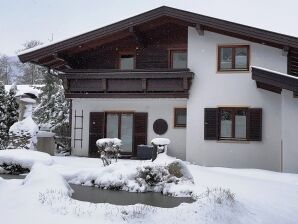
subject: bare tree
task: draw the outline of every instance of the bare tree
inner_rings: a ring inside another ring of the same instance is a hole
[[[10,84],[11,80],[11,76],[13,71],[12,67],[13,65],[10,61],[8,56],[4,55],[0,55],[0,81],[1,81],[6,85]]]
[[[24,64],[18,61],[17,66],[21,74],[22,75],[18,76],[17,80],[19,84],[32,84],[30,85],[38,84],[42,84],[44,81],[44,75],[47,71],[46,69],[40,66],[30,63],[26,63]],[[43,43],[37,40],[27,41],[23,46],[25,47],[23,49],[18,52],[25,50],[35,47],[42,44]]]

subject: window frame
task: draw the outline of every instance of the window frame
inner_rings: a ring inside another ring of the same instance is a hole
[[[249,71],[250,65],[250,45],[218,45],[217,52],[217,72],[223,72],[240,71]],[[232,68],[230,69],[222,69],[220,68],[221,60],[221,49],[223,48],[232,48]],[[247,64],[246,68],[237,68],[235,67],[236,53],[236,49],[238,48],[247,48]]]
[[[132,70],[130,69],[121,69],[121,57],[124,55],[129,55],[133,56],[133,68],[131,69],[136,69],[136,53],[134,52],[127,51],[129,52],[121,52],[119,53],[118,62],[118,69],[123,70]]]
[[[228,140],[237,141],[249,141],[248,138],[248,126],[249,128],[248,118],[249,108],[247,107],[219,107],[218,110],[219,110],[218,121],[218,140],[221,141],[230,141]],[[235,121],[235,117],[236,113],[239,110],[245,110],[246,112],[246,137],[244,138],[236,138],[235,135],[236,125]],[[232,137],[221,137],[221,119],[222,111],[224,110],[231,111],[232,117]]]
[[[174,127],[177,128],[185,128],[187,125],[187,117],[186,118],[186,123],[184,124],[178,124],[177,121],[177,114],[176,112],[184,110],[182,111],[185,111],[186,115],[187,116],[187,108],[185,107],[178,107],[180,108],[176,107],[178,108],[174,108]]]
[[[173,53],[186,53],[186,63],[188,59],[187,54],[187,49],[185,48],[172,48],[174,49],[169,49],[169,57],[168,61],[169,61],[168,65],[169,69],[174,69],[173,66]],[[187,64],[185,68],[174,68],[177,69],[185,69],[187,68]]]

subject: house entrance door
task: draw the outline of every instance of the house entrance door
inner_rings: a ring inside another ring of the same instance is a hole
[[[122,140],[122,147],[121,147],[123,154],[131,154],[133,150],[133,122],[134,120],[133,113],[125,112],[115,112],[117,113],[111,112],[113,113],[107,113],[106,118],[106,137],[109,138],[118,138]]]

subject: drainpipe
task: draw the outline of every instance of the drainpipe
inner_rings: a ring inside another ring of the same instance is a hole
[[[281,139],[281,155],[280,159],[281,157],[280,166],[280,172],[283,172],[283,142]]]

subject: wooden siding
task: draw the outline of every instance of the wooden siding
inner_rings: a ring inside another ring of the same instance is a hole
[[[288,74],[293,75],[298,77],[298,49],[290,49],[290,50],[288,54]]]
[[[143,47],[133,35],[103,45],[93,49],[84,51],[76,54],[73,54],[67,58],[68,63],[72,69],[119,69],[119,58],[120,54],[127,54],[125,53],[135,54],[136,69],[168,68],[169,62],[169,49],[181,47],[186,48],[187,46],[187,27],[170,23],[168,24],[164,24],[157,28],[142,33],[142,38],[146,41],[146,45]]]

